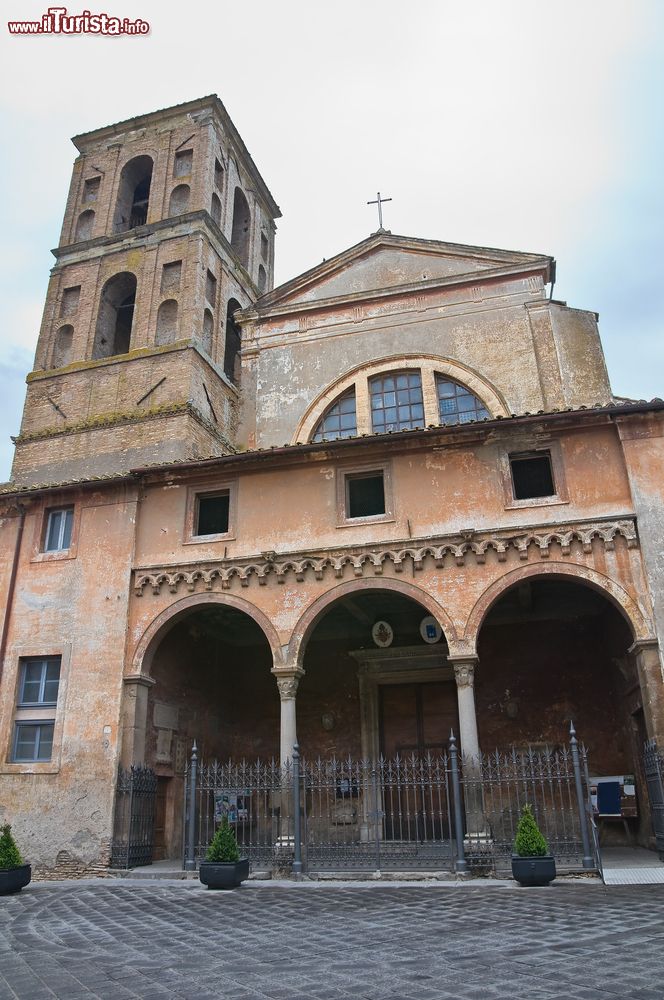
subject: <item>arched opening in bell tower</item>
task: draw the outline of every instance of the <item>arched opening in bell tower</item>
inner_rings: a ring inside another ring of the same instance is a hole
[[[239,354],[241,346],[241,331],[239,325],[234,322],[233,314],[242,308],[239,302],[234,299],[230,299],[227,307],[225,337],[224,364],[224,372],[231,381],[235,383],[239,382]]]
[[[245,268],[248,266],[251,216],[247,199],[239,187],[235,189],[234,200],[231,246]]]
[[[99,359],[127,353],[130,347],[137,283],[136,276],[129,272],[123,272],[113,276],[105,285],[101,294],[93,351],[93,359]]]
[[[114,229],[116,233],[126,231],[145,224],[147,220],[149,199],[153,166],[153,159],[145,154],[130,160],[123,168],[120,176],[114,221]]]

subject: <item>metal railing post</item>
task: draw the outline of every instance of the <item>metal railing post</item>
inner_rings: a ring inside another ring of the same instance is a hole
[[[583,857],[582,864],[584,869],[595,869],[596,865],[591,850],[585,797],[583,790],[578,743],[574,726],[572,721],[570,727],[570,743],[579,812],[579,817],[583,849]]]
[[[189,778],[190,779],[189,794],[189,809],[187,835],[187,854],[184,868],[187,871],[196,871],[195,850],[196,803],[197,767],[198,754],[196,742],[194,741],[191,754]]]
[[[293,828],[294,834],[294,858],[292,868],[292,872],[295,877],[300,876],[303,870],[302,859],[301,828],[300,799],[300,756],[298,744],[294,744],[292,754],[292,773],[294,824]]]
[[[455,863],[455,872],[463,874],[467,873],[468,867],[465,857],[465,852],[463,832],[460,780],[458,762],[458,752],[453,729],[450,734],[450,744],[449,748],[450,758],[450,765],[452,776],[456,846],[457,850],[457,859]]]
[[[375,859],[376,871],[379,872],[381,867],[380,856],[380,838],[379,821],[378,788],[376,762],[372,762],[371,774],[373,801],[374,835]]]

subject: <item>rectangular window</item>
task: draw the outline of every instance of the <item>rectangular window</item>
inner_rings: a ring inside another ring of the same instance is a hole
[[[346,475],[346,518],[357,518],[386,514],[384,475],[382,470]]]
[[[60,307],[60,318],[67,317],[75,314],[78,308],[80,296],[81,286],[72,286],[74,287],[65,288],[63,292]]]
[[[51,657],[47,658],[31,658],[22,660],[18,703],[19,707],[38,706],[55,706],[57,702],[60,676],[60,657]]]
[[[261,232],[261,256],[263,261],[267,263],[268,259],[269,246],[269,242],[267,237],[265,233]]]
[[[509,456],[514,498],[520,500],[556,496],[550,452],[546,451]]]
[[[194,532],[195,536],[205,536],[229,533],[229,525],[230,492],[227,490],[213,495],[201,495],[197,497]]]
[[[205,295],[207,300],[214,308],[216,300],[216,296],[217,280],[210,270],[208,269],[206,279],[206,288]]]
[[[188,149],[176,153],[174,163],[174,177],[181,177],[189,175],[192,171],[193,157],[193,149]]]
[[[100,177],[93,177],[95,178],[86,179],[84,183],[83,202],[87,203],[97,201],[100,185]]]
[[[13,739],[10,760],[17,763],[50,761],[52,756],[53,738],[61,668],[61,656],[50,656],[48,657],[30,657],[22,658],[19,663],[19,680]]]
[[[51,761],[52,752],[54,725],[53,721],[45,722],[16,722],[15,727],[15,732],[12,761],[20,762]]]
[[[163,265],[160,289],[161,293],[180,291],[182,261],[174,261]]]
[[[73,507],[55,509],[48,511],[44,541],[43,551],[48,552],[68,551],[71,543],[74,509]]]

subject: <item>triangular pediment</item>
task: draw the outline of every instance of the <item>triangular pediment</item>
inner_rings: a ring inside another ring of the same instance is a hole
[[[378,232],[360,243],[275,289],[261,298],[256,305],[258,310],[317,303],[383,291],[390,291],[425,283],[457,281],[466,277],[473,282],[516,270],[545,271],[553,266],[553,260],[545,255],[514,252],[396,236],[386,232]]]

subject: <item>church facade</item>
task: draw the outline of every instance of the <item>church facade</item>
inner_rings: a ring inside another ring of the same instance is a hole
[[[664,632],[663,403],[616,399],[608,381],[595,314],[552,299],[556,262],[547,256],[396,236],[384,230],[274,289],[274,238],[279,209],[221,102],[213,96],[77,136],[74,170],[9,483],[0,489],[0,819],[11,822],[26,852],[44,873],[84,874],[109,867],[118,765],[146,764],[158,775],[158,857],[177,857],[182,843],[182,772],[194,739],[204,759],[289,759],[296,741],[306,756],[374,758],[441,749],[453,728],[468,759],[495,748],[561,746],[572,719],[586,744],[593,775],[635,775],[639,813],[631,832],[647,845],[650,834],[640,752],[645,738],[664,739],[664,695],[660,639]]]

